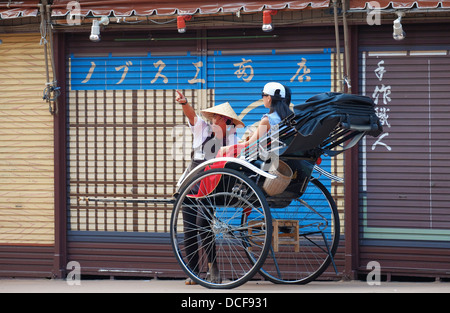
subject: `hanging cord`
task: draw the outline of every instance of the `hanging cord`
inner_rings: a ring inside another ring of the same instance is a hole
[[[50,82],[52,83],[47,83],[48,86],[44,89],[43,94],[43,100],[46,100],[49,104],[49,111],[52,115],[56,114],[57,110],[57,105],[56,107],[57,100],[61,93],[60,91],[60,87],[53,85],[57,82]],[[56,104],[53,108],[52,106],[52,102]]]
[[[48,103],[49,107],[49,112],[53,115],[57,114],[58,106],[58,98],[61,94],[60,87],[57,86],[57,82],[55,79],[55,68],[53,48],[53,41],[51,24],[50,19],[50,6],[43,4],[39,4],[41,18],[41,22],[40,26],[41,38],[40,45],[44,45],[45,62],[46,72],[46,86],[43,92],[43,99]],[[50,66],[48,57],[50,53],[50,59],[53,81],[50,80],[50,71],[49,66]]]

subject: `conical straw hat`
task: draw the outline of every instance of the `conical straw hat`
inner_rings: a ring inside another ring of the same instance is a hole
[[[221,104],[201,111],[202,115],[207,119],[211,121],[215,113],[216,114],[221,115],[232,119],[235,126],[238,127],[244,127],[245,125],[239,118],[228,102]]]

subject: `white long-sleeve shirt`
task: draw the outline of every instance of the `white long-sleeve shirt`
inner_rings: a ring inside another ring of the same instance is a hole
[[[197,116],[195,125],[191,125],[188,123],[193,134],[193,143],[194,155],[193,159],[198,160],[211,159],[215,157],[215,155],[211,155],[202,151],[201,147],[205,140],[212,135],[212,129],[210,124],[204,121],[201,117]],[[234,145],[238,143],[238,138],[236,133],[233,128],[232,130],[227,130],[226,145]],[[218,149],[215,149],[216,153],[218,152]]]

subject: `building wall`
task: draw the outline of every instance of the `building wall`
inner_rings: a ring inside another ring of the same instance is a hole
[[[359,27],[359,56],[351,61],[359,65],[360,91],[372,97],[377,86],[392,86],[392,93],[384,105],[379,95],[380,108],[389,109],[386,129],[392,139],[399,135],[404,136],[391,142],[385,141],[391,150],[373,140],[366,142],[360,157],[360,214],[359,225],[359,246],[351,253],[358,253],[357,272],[365,272],[367,263],[375,260],[381,263],[382,273],[387,275],[448,276],[449,255],[448,250],[449,216],[445,205],[448,201],[448,170],[445,157],[448,153],[448,104],[448,59],[450,55],[450,43],[445,31],[435,25],[406,24],[407,40],[395,43],[391,36],[392,25],[377,27]],[[1,34],[0,61],[0,276],[48,276],[52,269],[55,239],[54,150],[53,116],[49,113],[47,103],[42,100],[42,91],[46,84],[43,46],[39,45],[41,35],[36,34]],[[144,232],[152,232],[152,236],[138,236],[131,225],[124,236],[125,216],[120,220],[122,224],[114,234],[103,234],[98,231],[108,230],[110,219],[106,207],[92,209],[93,215],[85,208],[76,208],[67,216],[71,233],[68,242],[62,242],[62,252],[68,251],[68,259],[81,262],[83,273],[113,275],[130,275],[138,268],[140,275],[171,276],[182,275],[170,250],[166,227],[162,230],[151,223],[144,227]],[[298,54],[313,49],[333,48],[334,31],[331,27],[310,27],[307,32],[291,28],[283,29],[280,40],[263,39],[239,45],[214,40],[201,42],[191,41],[182,43],[187,51],[197,51],[199,60],[209,60],[218,50],[232,55],[237,49],[242,56],[260,50]],[[68,83],[68,121],[76,131],[69,132],[68,144],[75,139],[84,146],[67,146],[72,151],[66,161],[70,175],[74,165],[81,164],[76,151],[85,147],[95,150],[93,135],[77,126],[81,116],[91,123],[108,112],[102,102],[105,97],[116,100],[127,93],[121,90],[109,96],[110,92],[100,88],[89,90],[70,90]],[[68,44],[67,59],[67,73],[71,75],[69,61],[75,60],[77,56],[116,51],[120,55],[130,56],[129,44],[115,42],[120,33],[112,33],[96,46],[88,41],[88,34],[67,34],[67,41],[75,40],[75,45]],[[134,51],[151,51],[151,55],[169,56],[178,51],[179,42],[173,41],[164,46],[156,43],[133,43]],[[414,208],[412,204],[419,203],[413,198],[425,194],[430,205]],[[68,199],[76,203],[79,190],[69,184]],[[337,200],[342,199],[344,192],[342,186],[333,186],[332,193]],[[170,216],[170,208],[163,208],[164,214],[155,214],[153,220],[167,220]],[[380,60],[387,71],[381,82],[375,70],[380,67]],[[105,169],[107,156],[97,160],[97,170]],[[333,160],[333,167],[343,174],[342,161]],[[423,226],[430,218],[429,212],[433,213],[433,228]],[[417,76],[417,70],[422,70],[422,82],[410,78]],[[389,166],[404,176],[396,175],[395,180],[386,176],[394,173]],[[424,89],[427,79],[439,82]],[[418,160],[416,152],[419,148],[425,151]],[[92,174],[87,166],[80,173]],[[207,99],[210,95],[206,93],[196,99]],[[159,91],[154,93],[154,99],[161,99]],[[74,221],[79,222],[74,230],[70,228]],[[131,221],[143,215],[131,216],[127,221]],[[149,91],[139,90],[134,94],[139,95]],[[413,142],[419,135],[422,143]],[[345,212],[341,208],[340,213],[343,221]],[[426,65],[419,68],[418,59]],[[345,208],[342,200],[337,206]],[[342,257],[337,266],[343,266]],[[93,111],[86,115],[85,108]],[[109,142],[106,135],[102,143]],[[102,181],[98,186],[106,189]],[[348,244],[344,236],[342,244]],[[332,90],[336,84],[331,80]]]

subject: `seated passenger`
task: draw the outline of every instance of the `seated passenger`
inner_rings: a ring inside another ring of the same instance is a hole
[[[237,150],[239,152],[243,148],[250,146],[261,138],[273,127],[281,122],[285,118],[293,113],[289,108],[291,97],[290,89],[285,87],[281,84],[276,82],[270,82],[265,85],[262,93],[262,97],[264,105],[270,111],[266,114],[264,114],[256,131],[246,140],[238,145]],[[226,146],[221,148],[218,156],[229,156],[232,146]]]

